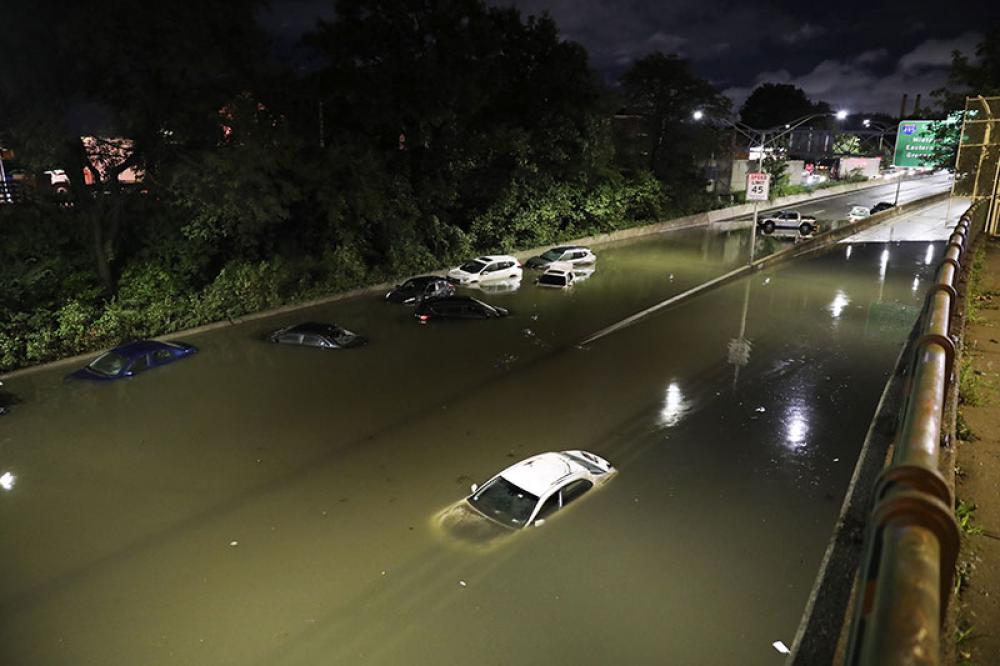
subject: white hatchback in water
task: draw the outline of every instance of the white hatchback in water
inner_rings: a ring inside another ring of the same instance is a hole
[[[447,280],[460,285],[466,285],[505,280],[520,280],[523,274],[522,266],[515,257],[507,255],[486,255],[477,258],[449,271],[447,275]]]

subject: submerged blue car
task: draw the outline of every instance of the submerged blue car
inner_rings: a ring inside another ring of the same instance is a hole
[[[162,342],[150,340],[142,340],[125,344],[104,353],[89,364],[69,376],[73,378],[101,381],[106,381],[130,377],[138,373],[179,360],[197,352],[197,347],[181,342]]]

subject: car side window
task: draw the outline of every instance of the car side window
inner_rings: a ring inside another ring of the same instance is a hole
[[[158,365],[169,362],[173,359],[173,354],[169,350],[163,349],[155,351],[152,355],[152,359],[153,365]]]
[[[293,333],[283,333],[278,339],[280,343],[295,344],[299,344],[302,338],[301,334]]]
[[[322,337],[317,335],[307,334],[308,335],[303,335],[302,344],[307,346],[322,347],[324,346],[324,341]]]
[[[561,490],[562,498],[562,505],[565,506],[580,497],[594,486],[591,482],[585,479],[580,479],[567,485]]]
[[[500,263],[499,268],[501,270],[509,268],[513,266],[513,262],[507,261]]]
[[[151,368],[147,354],[143,355],[134,360],[129,370],[134,374],[137,374]]]
[[[500,266],[498,262],[495,262],[488,265],[482,272],[485,273],[493,272],[499,270]]]
[[[559,499],[559,492],[555,492],[548,499],[547,498],[535,517],[536,521],[549,517],[553,514],[560,508]]]

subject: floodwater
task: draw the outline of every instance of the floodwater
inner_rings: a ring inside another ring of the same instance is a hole
[[[596,273],[567,292],[536,288],[529,273],[514,293],[476,294],[513,312],[507,319],[420,325],[409,310],[366,296],[188,338],[202,350],[192,358],[122,381],[98,385],[63,382],[63,371],[45,370],[6,382],[23,400],[0,420],[0,567],[0,664],[49,666],[207,664],[779,664],[773,641],[791,642],[872,413],[931,275],[927,243],[840,246],[828,254],[757,274],[660,313],[582,350],[574,344],[605,325],[741,263],[749,250],[746,230],[697,229],[600,247]],[[578,448],[593,451],[617,465],[618,475],[540,527],[526,529],[488,549],[465,548],[439,529],[433,518],[503,467],[537,452]],[[302,319],[332,320],[372,338],[364,348],[329,352],[270,345],[259,335]]]

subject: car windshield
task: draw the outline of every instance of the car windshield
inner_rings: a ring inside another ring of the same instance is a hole
[[[478,273],[482,271],[486,264],[477,260],[474,260],[462,265],[459,270],[469,273]]]
[[[92,370],[100,374],[108,376],[114,376],[119,374],[128,362],[127,358],[115,352],[107,352],[90,363],[88,367]]]
[[[565,275],[544,274],[539,279],[539,283],[544,284],[558,286],[565,286],[567,283]]]
[[[556,261],[565,253],[561,250],[551,249],[539,256],[543,259],[547,261]]]
[[[421,288],[422,282],[418,280],[411,279],[403,283],[399,288],[400,290],[404,291],[408,291],[415,290]]]
[[[522,527],[526,524],[538,502],[538,498],[502,477],[498,477],[477,491],[467,500],[481,513],[494,520],[507,526]]]

